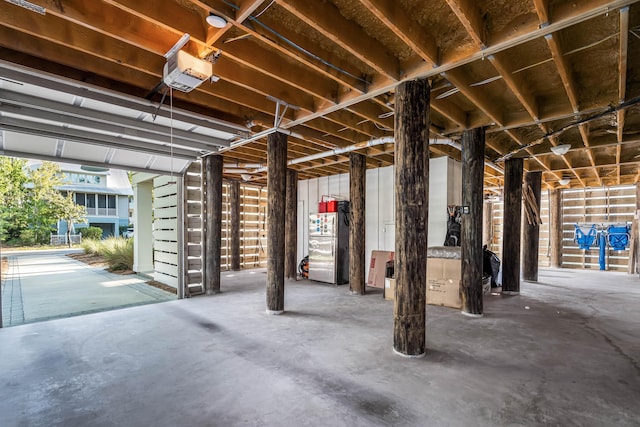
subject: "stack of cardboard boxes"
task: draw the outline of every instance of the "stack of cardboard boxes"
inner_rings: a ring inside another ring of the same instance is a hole
[[[460,286],[461,282],[461,259],[427,258],[427,269],[426,300],[427,304],[444,306],[459,309],[461,308]],[[388,300],[394,300],[395,296],[395,279],[391,278],[384,278],[384,298]]]

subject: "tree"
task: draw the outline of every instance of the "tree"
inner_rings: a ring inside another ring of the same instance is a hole
[[[28,181],[28,176],[25,169],[26,165],[26,161],[22,159],[17,159],[8,157],[0,156],[0,240],[9,241],[18,239],[22,230],[28,226],[25,208],[27,194],[27,190],[25,186]]]
[[[68,245],[71,248],[71,230],[73,227],[74,223],[82,223],[86,222],[86,210],[85,206],[77,205],[74,200],[73,195],[70,191],[64,198],[61,194],[60,199],[57,203],[58,219],[67,221],[67,229],[66,234]]]
[[[46,242],[57,220],[66,220],[68,225],[68,231],[72,228],[74,223],[85,222],[86,208],[75,204],[71,193],[62,193],[57,189],[63,184],[63,177],[59,165],[49,162],[44,162],[36,168],[29,170],[25,160],[0,156],[0,239],[11,241],[21,240],[28,243],[41,243]]]
[[[26,206],[27,208],[28,227],[34,234],[35,243],[44,243],[50,234],[56,222],[62,216],[61,209],[64,202],[64,198],[56,187],[59,187],[62,183],[62,176],[59,165],[51,162],[44,162],[37,167],[31,170],[28,175],[29,184],[27,184],[28,194]]]

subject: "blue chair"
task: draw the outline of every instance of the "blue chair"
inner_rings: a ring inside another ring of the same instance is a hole
[[[610,225],[607,229],[607,241],[610,247],[614,250],[623,250],[627,248],[629,244],[630,238],[629,225]]]
[[[596,225],[593,223],[589,229],[585,226],[581,226],[578,224],[574,224],[575,230],[574,241],[578,244],[580,249],[584,249],[588,250],[594,245],[596,241],[597,233]]]

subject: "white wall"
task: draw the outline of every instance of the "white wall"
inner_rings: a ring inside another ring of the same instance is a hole
[[[371,250],[394,250],[395,242],[395,197],[394,166],[375,169],[368,169],[366,175],[366,240],[365,247],[367,276]],[[450,204],[461,204],[461,163],[446,157],[430,159],[429,219],[428,246],[438,246],[443,244],[446,234],[447,213],[446,206]],[[349,174],[337,175],[306,180],[298,182],[298,238],[297,257],[298,261],[308,254],[308,214],[318,212],[318,203],[322,195],[333,195],[345,200],[349,200]]]

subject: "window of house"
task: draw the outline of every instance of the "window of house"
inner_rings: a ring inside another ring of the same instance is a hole
[[[86,197],[86,207],[89,208],[94,208],[96,207],[96,203],[95,196],[94,194],[87,194]]]
[[[75,200],[76,204],[83,206],[86,206],[86,195],[83,193],[76,193],[75,196]]]
[[[114,195],[109,195],[108,198],[108,206],[106,206],[110,209],[115,209],[116,207],[116,196]]]
[[[102,194],[98,195],[98,208],[105,208],[107,207],[106,202],[106,195]]]

